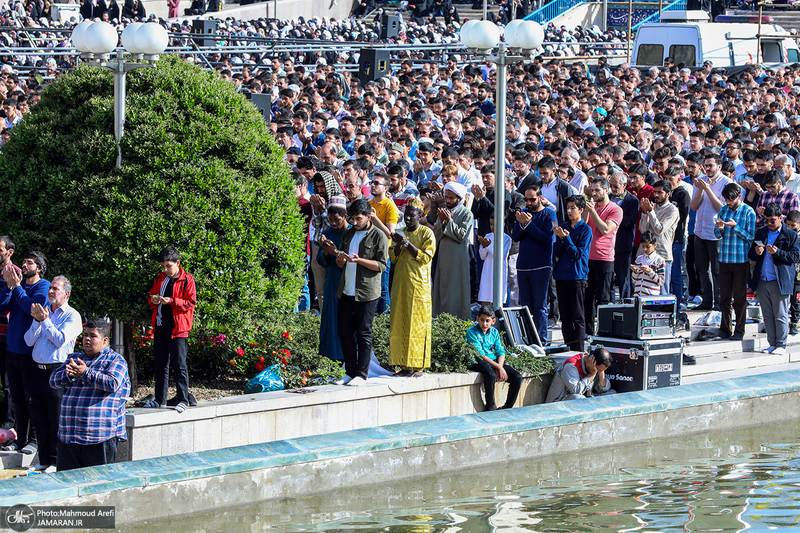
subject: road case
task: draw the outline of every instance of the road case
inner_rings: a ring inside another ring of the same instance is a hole
[[[589,337],[589,353],[599,346],[606,349],[613,357],[613,364],[605,373],[611,381],[611,386],[617,392],[639,391],[681,385],[681,369],[684,341],[682,337],[667,339],[633,340],[599,337]]]

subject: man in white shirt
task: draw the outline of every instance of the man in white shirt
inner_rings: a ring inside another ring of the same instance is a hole
[[[65,276],[58,276],[52,282],[48,291],[49,308],[33,302],[31,308],[32,324],[24,336],[25,342],[33,347],[29,394],[29,411],[39,444],[39,463],[33,468],[47,471],[54,469],[57,457],[58,429],[64,388],[53,389],[49,383],[50,375],[67,361],[68,355],[74,351],[75,342],[82,329],[82,321],[79,312],[70,306],[68,302],[71,292],[71,283]]]

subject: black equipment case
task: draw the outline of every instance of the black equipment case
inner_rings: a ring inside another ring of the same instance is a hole
[[[589,353],[599,347],[606,349],[612,357],[613,361],[612,367],[606,370],[606,375],[611,381],[611,387],[617,392],[639,391],[681,385],[681,369],[684,344],[684,339],[680,337],[667,339],[633,340],[599,337],[589,337]]]

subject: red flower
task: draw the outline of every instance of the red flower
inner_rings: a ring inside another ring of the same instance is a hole
[[[262,355],[260,358],[259,356],[259,362],[263,363],[264,361],[265,363],[265,359]]]
[[[229,363],[231,366],[235,366],[236,364],[235,360],[231,359],[230,361],[229,359]]]
[[[292,340],[292,336],[287,332],[289,331],[284,331],[282,335],[282,338],[285,340]]]
[[[238,348],[236,351],[237,355],[241,357],[244,357],[245,354],[243,349],[242,348]]]
[[[255,364],[255,369],[259,372],[263,371],[265,367],[261,362],[259,362]]]

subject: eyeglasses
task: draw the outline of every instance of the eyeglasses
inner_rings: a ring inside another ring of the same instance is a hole
[[[383,186],[384,184],[384,182],[380,180],[372,180],[371,183],[373,185],[378,185]]]
[[[525,201],[527,203],[534,203],[539,199],[537,198],[526,198]]]

